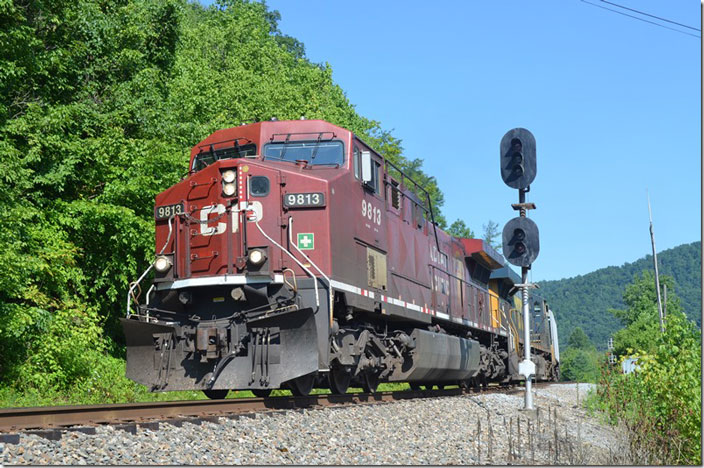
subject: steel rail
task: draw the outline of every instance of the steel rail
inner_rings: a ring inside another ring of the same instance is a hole
[[[57,429],[75,426],[89,426],[106,424],[139,423],[166,421],[170,419],[208,417],[225,417],[279,410],[308,409],[356,404],[372,404],[419,398],[446,397],[477,393],[468,389],[452,388],[441,390],[408,390],[371,393],[351,393],[343,395],[327,394],[311,395],[302,397],[290,396],[283,396],[264,398],[239,398],[219,400],[196,400],[93,405],[41,407],[11,408],[0,409],[0,433],[39,429]],[[479,392],[511,392],[515,386],[491,386]]]

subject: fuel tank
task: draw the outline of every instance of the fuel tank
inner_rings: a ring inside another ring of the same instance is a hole
[[[391,381],[431,381],[435,382],[450,381],[454,382],[468,379],[476,375],[479,370],[479,363],[480,357],[478,341],[445,334],[436,333],[414,328],[411,337],[415,345],[409,358],[405,360],[404,365],[393,373],[390,378]]]

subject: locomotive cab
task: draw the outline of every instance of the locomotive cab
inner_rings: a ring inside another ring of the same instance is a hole
[[[322,121],[267,122],[217,131],[192,149],[189,174],[185,179],[157,196],[155,210],[157,258],[154,264],[154,283],[142,305],[123,322],[127,339],[128,377],[159,391],[200,388],[215,396],[234,388],[269,389],[288,385],[303,394],[311,384],[310,375],[327,366],[328,336],[332,303],[329,276],[330,266],[328,233],[331,184],[346,173],[349,132]]]

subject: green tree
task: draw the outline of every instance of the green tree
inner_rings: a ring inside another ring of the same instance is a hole
[[[626,309],[612,309],[608,311],[619,319],[626,327],[613,334],[615,355],[621,356],[636,352],[652,352],[655,342],[652,338],[660,332],[659,318],[653,273],[645,269],[640,276],[635,276],[633,282],[627,286],[623,295],[623,301],[626,306]],[[668,294],[666,307],[668,314],[678,314],[682,313],[678,296],[674,294]],[[670,291],[674,291],[674,282],[671,277],[664,275],[660,277],[661,284],[667,284]]]
[[[590,340],[584,332],[581,327],[576,327],[572,332],[568,340],[568,347],[578,349],[590,349],[594,347]]]
[[[4,154],[5,170],[0,177],[0,206],[9,218],[0,228],[0,368],[3,383],[13,383],[18,389],[49,388],[65,391],[74,383],[89,377],[104,356],[103,322],[113,334],[126,283],[150,257],[153,222],[149,219],[153,194],[178,178],[173,169],[164,172],[162,165],[172,166],[178,158],[169,153],[169,143],[162,145],[145,138],[141,123],[148,121],[148,102],[163,102],[165,83],[174,58],[182,2],[173,1],[154,3],[37,1],[24,6],[6,2],[0,6],[3,25],[0,42],[13,46],[0,48],[0,149]]]
[[[561,376],[561,380],[580,382],[595,382],[599,374],[599,362],[600,354],[594,349],[572,348],[567,348],[560,356],[561,360],[560,364]]]
[[[490,219],[486,224],[483,225],[483,234],[482,238],[493,248],[496,249],[500,247],[500,241],[499,241],[501,234],[498,228],[498,224]]]
[[[470,228],[466,226],[465,222],[461,219],[457,219],[457,220],[453,222],[447,230],[447,232],[453,236],[460,238],[474,238],[474,234]]]
[[[561,372],[561,378],[564,380],[582,382],[595,382],[599,373],[599,362],[601,355],[595,348],[593,344],[581,328],[578,327],[573,330],[568,340],[568,347],[561,355],[561,360],[560,364]]]

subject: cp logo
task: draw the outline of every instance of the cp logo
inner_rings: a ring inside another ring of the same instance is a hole
[[[226,222],[220,222],[215,226],[209,226],[208,223],[209,216],[212,214],[221,215],[226,212],[226,208],[222,203],[217,205],[207,206],[201,209],[200,214],[200,234],[204,236],[209,236],[218,235],[224,233],[227,227]],[[232,218],[232,232],[235,233],[239,231],[239,213],[243,211],[247,213],[247,221],[254,222],[261,220],[263,216],[263,206],[258,200],[253,202],[242,202],[233,208],[231,216]]]

